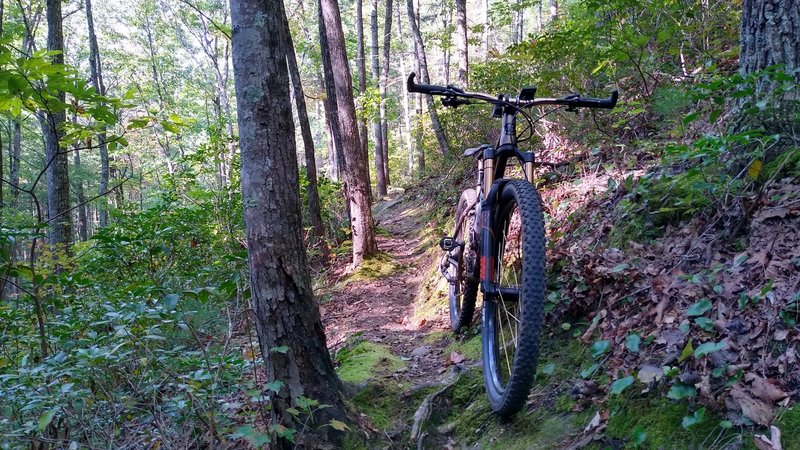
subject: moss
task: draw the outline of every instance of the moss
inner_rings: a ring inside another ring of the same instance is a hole
[[[766,181],[773,177],[776,173],[779,167],[782,165],[781,172],[777,178],[780,178],[780,175],[787,176],[800,176],[800,150],[793,148],[776,157],[764,165],[764,167],[759,178]],[[784,160],[786,161],[784,165]]]
[[[371,257],[365,259],[360,267],[348,278],[347,282],[360,281],[368,281],[386,277],[403,268],[403,266],[395,261],[389,254],[381,252]]]
[[[571,412],[576,403],[569,395],[564,394],[557,398],[555,403],[554,408],[557,412],[566,413]]]
[[[683,418],[692,414],[697,408],[685,402],[674,402],[662,397],[650,396],[642,398],[620,396],[609,400],[610,413],[607,429],[608,436],[627,442],[626,448],[633,448],[631,441],[633,430],[640,429],[646,433],[646,439],[641,448],[648,449],[678,449],[700,448],[716,438],[723,440],[729,434],[733,437],[734,431],[728,432],[719,427],[720,419],[712,410],[706,410],[703,420],[687,430],[682,427]]]
[[[339,364],[337,372],[342,381],[359,384],[380,376],[391,374],[404,367],[406,363],[390,352],[388,347],[366,341],[360,341],[347,346],[336,355],[336,359]]]
[[[793,407],[782,409],[779,413],[775,425],[781,430],[782,436],[782,442],[785,449],[800,449],[800,405],[794,405]]]
[[[422,339],[425,344],[435,344],[441,341],[449,340],[453,335],[451,331],[435,331],[428,334]]]
[[[462,355],[466,358],[472,360],[476,360],[481,357],[482,347],[481,334],[476,334],[471,336],[469,335],[459,337],[452,343],[448,346],[446,350],[448,354],[454,351]]]
[[[391,387],[388,383],[372,383],[354,397],[352,401],[356,411],[367,415],[375,426],[382,430],[386,430],[400,425],[400,421],[405,421],[407,414],[400,414],[403,409],[399,399],[400,397],[400,389]]]

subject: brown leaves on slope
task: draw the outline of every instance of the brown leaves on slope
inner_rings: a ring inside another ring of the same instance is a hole
[[[775,406],[800,397],[800,376],[796,348],[800,335],[794,324],[800,322],[800,186],[796,180],[785,180],[773,185],[762,197],[762,202],[754,211],[747,240],[725,242],[723,227],[697,219],[680,228],[666,230],[663,237],[649,244],[630,242],[624,250],[601,246],[605,235],[616,223],[614,199],[584,199],[577,202],[587,209],[581,213],[571,209],[569,218],[552,207],[550,212],[559,228],[550,229],[550,237],[557,242],[550,250],[549,260],[556,262],[556,282],[561,288],[552,309],[552,317],[575,317],[582,321],[594,319],[583,335],[585,340],[610,339],[612,351],[606,365],[607,370],[635,373],[643,368],[677,367],[681,382],[697,387],[700,401],[709,406],[728,409],[728,419],[741,424],[744,418],[766,426],[774,419]],[[629,352],[624,344],[626,336],[637,333],[645,343],[640,352]],[[644,376],[653,383],[662,378],[658,376]]]

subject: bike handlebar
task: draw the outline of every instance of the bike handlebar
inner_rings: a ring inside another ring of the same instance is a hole
[[[474,92],[468,92],[454,86],[442,86],[427,84],[418,84],[413,81],[416,75],[413,71],[407,79],[407,91],[411,93],[420,93],[430,95],[436,95],[448,97],[458,97],[481,100],[493,104],[510,104],[520,107],[528,107],[546,105],[560,105],[575,108],[581,107],[611,109],[615,107],[619,96],[618,91],[613,89],[610,97],[604,99],[602,98],[583,97],[579,94],[573,94],[558,98],[540,98],[528,100],[523,100],[512,97],[499,96],[495,97],[489,94]],[[461,102],[456,102],[451,106],[457,106]]]

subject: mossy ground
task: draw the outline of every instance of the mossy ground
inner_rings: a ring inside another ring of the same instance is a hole
[[[356,338],[352,343],[348,344],[336,354],[336,360],[338,364],[337,372],[341,380],[351,383],[360,384],[384,376],[388,376],[405,367],[405,362],[391,353],[388,347]]]
[[[357,281],[370,281],[386,277],[404,268],[403,266],[396,261],[387,253],[381,252],[363,261],[365,262],[347,279],[345,283]]]

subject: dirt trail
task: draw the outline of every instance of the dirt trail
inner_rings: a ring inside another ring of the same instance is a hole
[[[420,247],[421,239],[419,231],[424,225],[421,220],[424,211],[421,207],[410,204],[400,194],[375,206],[377,226],[387,232],[377,236],[379,250],[389,255],[398,268],[387,276],[372,280],[348,282],[342,289],[335,289],[330,300],[321,305],[322,316],[330,347],[340,347],[348,337],[360,332],[365,340],[388,346],[393,354],[408,359],[407,368],[394,376],[410,381],[414,385],[435,381],[444,362],[443,347],[447,344],[442,342],[426,344],[423,339],[432,332],[449,329],[447,318],[442,314],[421,321],[414,318],[414,304],[421,285],[429,272],[431,260],[425,256],[425,248]]]

